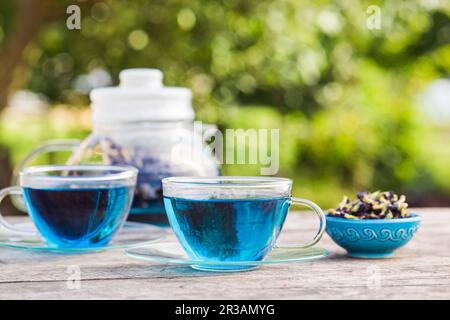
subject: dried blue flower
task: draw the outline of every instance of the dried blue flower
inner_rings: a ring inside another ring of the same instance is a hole
[[[350,219],[392,219],[409,217],[409,214],[407,210],[408,205],[406,202],[406,198],[403,194],[400,197],[391,191],[382,192],[378,191],[372,193],[364,191],[357,193],[357,199],[350,201],[346,195],[337,208],[328,210],[329,215],[332,216]]]

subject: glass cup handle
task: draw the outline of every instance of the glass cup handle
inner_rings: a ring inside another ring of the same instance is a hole
[[[26,167],[29,163],[40,155],[51,152],[63,151],[67,151],[72,150],[80,145],[81,141],[76,139],[68,139],[66,140],[53,140],[43,144],[38,147],[25,156],[18,164],[14,169],[12,177],[12,185],[17,185],[19,173]]]
[[[40,235],[36,232],[28,230],[21,229],[14,226],[8,223],[0,212],[0,232],[5,231],[7,235],[13,235],[11,236],[17,235],[29,237],[33,238],[33,240],[40,240]],[[0,190],[0,204],[3,199],[9,195],[19,195],[24,196],[21,188],[17,186],[13,186]]]
[[[312,246],[316,244],[321,238],[326,228],[326,221],[325,214],[319,206],[313,202],[306,199],[298,198],[292,198],[289,202],[291,204],[298,205],[302,205],[307,207],[311,209],[319,218],[320,224],[319,229],[317,233],[312,240],[304,244],[294,244],[276,245],[276,247],[283,248],[307,248]]]
[[[18,185],[19,174],[28,164],[39,156],[46,153],[50,152],[65,151],[73,150],[80,144],[81,140],[71,139],[64,140],[53,140],[43,144],[39,146],[26,155],[15,167],[13,171],[11,182],[12,186]],[[25,211],[26,209],[23,201],[16,196],[12,197],[13,204],[19,209]]]

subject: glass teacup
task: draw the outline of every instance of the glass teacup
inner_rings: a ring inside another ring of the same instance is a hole
[[[127,166],[87,165],[67,166],[54,165],[50,166],[39,166],[26,168],[20,174],[20,186],[7,188],[0,191],[0,201],[9,194],[14,195],[23,195],[27,210],[39,233],[20,229],[8,223],[0,216],[0,225],[14,236],[22,236],[39,238],[39,234],[46,240],[49,246],[59,248],[90,248],[106,246],[124,223],[129,213],[134,192],[138,170],[133,167]]]
[[[214,267],[202,266],[201,269],[248,269],[252,266],[226,264],[226,262],[249,261],[260,261],[276,246],[276,241],[281,231],[289,209],[292,204],[299,204],[309,207],[320,218],[320,227],[314,238],[306,244],[291,244],[290,247],[303,248],[312,246],[319,241],[325,229],[326,220],[321,208],[309,200],[291,197],[292,180],[286,178],[264,177],[228,177],[224,176],[207,178],[191,177],[174,177],[162,179],[164,202],[170,224],[182,247],[192,259],[211,262],[225,262]]]

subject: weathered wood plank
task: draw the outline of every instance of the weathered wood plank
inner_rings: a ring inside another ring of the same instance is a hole
[[[65,255],[42,253],[33,253],[17,250],[0,248],[0,299],[148,299],[339,299],[415,299],[419,298],[436,299],[450,299],[450,209],[420,209],[423,220],[421,229],[407,246],[399,250],[395,258],[383,260],[363,260],[348,258],[343,250],[334,244],[327,235],[319,245],[330,250],[330,257],[321,260],[292,264],[265,266],[256,271],[231,274],[215,274],[196,271],[186,267],[156,265],[128,258],[119,250],[83,255]],[[316,221],[303,214],[299,215],[291,214],[281,240],[289,242],[304,240],[312,235]],[[70,282],[68,268],[73,266],[79,267],[81,272],[80,288],[71,289],[74,285]]]

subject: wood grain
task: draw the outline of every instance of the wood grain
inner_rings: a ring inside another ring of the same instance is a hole
[[[340,248],[326,235],[319,245],[330,251],[330,257],[314,261],[291,264],[265,266],[255,271],[230,274],[221,274],[201,272],[185,267],[152,264],[126,257],[121,250],[79,255],[66,255],[37,252],[33,253],[20,250],[0,248],[0,299],[450,299],[450,209],[420,209],[416,210],[422,217],[422,227],[410,243],[398,251],[394,259],[360,260],[347,257],[344,250]],[[313,235],[316,222],[309,214],[291,213],[280,241],[293,242]],[[74,266],[81,269],[80,288],[72,288],[67,269]],[[24,218],[15,218],[17,222]]]

